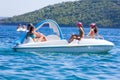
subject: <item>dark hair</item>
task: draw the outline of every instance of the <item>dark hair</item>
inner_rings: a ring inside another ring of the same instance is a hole
[[[98,31],[97,26],[96,25],[94,29],[95,35]]]
[[[34,29],[33,25],[32,27],[31,25],[30,28],[29,32],[30,32],[31,34]]]
[[[35,26],[31,23],[30,22],[27,26],[27,30],[30,30],[31,27],[33,27]]]
[[[33,26],[33,24],[31,23],[29,23],[28,26]]]

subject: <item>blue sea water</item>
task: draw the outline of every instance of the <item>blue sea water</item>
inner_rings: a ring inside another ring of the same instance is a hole
[[[28,53],[20,52],[14,52],[11,48],[15,45],[15,41],[19,39],[20,36],[22,36],[23,32],[16,32],[16,28],[17,26],[4,25],[0,25],[0,80],[119,80],[120,78],[120,29],[108,28],[99,28],[99,34],[101,34],[104,38],[105,39],[110,41],[114,43],[116,45],[115,46],[110,52],[106,53],[92,54],[92,53],[67,53],[54,53],[38,52],[40,53],[32,52]],[[64,38],[69,39],[70,35],[73,33],[77,33],[77,29],[76,27],[72,27],[68,28],[69,27],[63,27],[62,29],[61,27],[64,37]],[[45,35],[49,34],[49,30],[48,32],[46,28],[41,29],[42,33],[43,31]],[[88,33],[89,29],[90,28],[84,28],[85,32]]]

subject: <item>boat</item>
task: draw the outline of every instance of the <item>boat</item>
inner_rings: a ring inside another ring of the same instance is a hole
[[[24,27],[21,27],[19,26],[16,31],[21,32],[26,32],[27,30],[25,25],[22,26]]]
[[[23,41],[23,38],[21,38],[20,43],[14,46],[13,48],[15,51],[24,52],[57,52],[62,53],[60,52],[71,53],[101,53],[110,51],[114,46],[114,44],[113,43],[109,41],[104,39],[105,38],[100,39],[102,38],[91,38],[87,37],[83,38],[80,40],[74,40],[70,43],[68,43],[68,41],[64,38],[61,30],[58,24],[54,21],[50,19],[46,19],[48,20],[44,20],[40,22],[35,26],[37,26],[36,30],[38,30],[46,24],[49,24],[49,28],[51,28],[55,34],[51,34],[46,36],[47,37],[47,41],[41,42],[35,42],[29,37],[27,40]]]
[[[23,31],[24,32],[28,30],[22,28],[18,28],[16,31],[21,32]]]
[[[19,31],[18,32],[23,30],[21,27],[19,28],[15,31]]]

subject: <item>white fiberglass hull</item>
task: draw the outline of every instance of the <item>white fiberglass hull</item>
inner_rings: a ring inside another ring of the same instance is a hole
[[[80,41],[76,41],[78,40],[71,42],[73,43],[67,43],[67,41],[65,40],[59,40],[49,41],[36,43],[32,43],[22,44],[15,47],[14,48],[15,51],[26,52],[60,52],[75,53],[96,53],[107,52],[111,50],[113,48],[114,44],[108,41],[99,39],[83,39]]]
[[[70,46],[72,47],[66,46],[59,46],[57,47],[31,47],[21,48],[17,48],[14,50],[21,52],[65,52],[72,53],[70,52],[77,53],[94,53],[107,52],[112,49],[113,46]]]

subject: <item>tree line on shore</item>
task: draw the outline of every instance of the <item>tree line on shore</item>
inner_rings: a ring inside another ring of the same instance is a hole
[[[58,24],[66,26],[75,26],[75,24],[78,20],[79,21],[83,22],[83,24],[88,25],[93,22],[94,22],[98,25],[102,27],[120,27],[120,0],[81,0],[79,1],[69,2],[65,2],[53,5],[50,5],[38,10],[24,14],[3,19],[0,20],[0,24],[16,24],[23,23],[21,24],[31,23],[35,24],[41,21],[42,20],[47,19],[51,19],[55,20]]]

